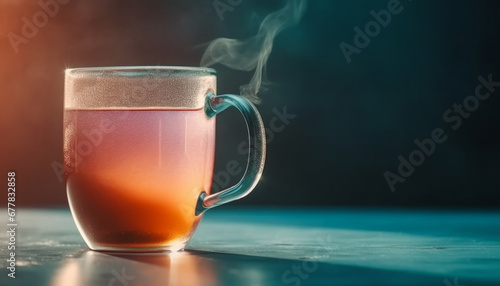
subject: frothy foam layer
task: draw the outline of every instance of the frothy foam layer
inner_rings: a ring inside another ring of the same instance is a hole
[[[216,78],[214,69],[190,67],[107,67],[103,68],[86,68],[70,69],[66,70],[65,93],[65,109],[72,109],[183,109],[201,109],[204,105],[205,95],[210,92],[216,92]]]

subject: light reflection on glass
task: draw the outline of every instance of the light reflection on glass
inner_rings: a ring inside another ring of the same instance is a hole
[[[194,250],[190,250],[173,253],[160,252],[156,253],[120,253],[89,251],[85,251],[80,257],[67,259],[54,275],[50,285],[55,286],[97,286],[101,285],[110,286],[120,286],[179,285],[184,286],[211,285],[283,285],[282,275],[291,265],[298,261],[236,254]]]
[[[67,260],[57,272],[52,282],[52,286],[65,286],[70,285],[74,286],[101,285],[117,286],[126,285],[218,285],[216,274],[213,270],[211,261],[202,259],[188,252],[181,252],[172,254],[164,253],[136,254],[114,253],[104,253],[92,251],[86,251],[81,258]]]

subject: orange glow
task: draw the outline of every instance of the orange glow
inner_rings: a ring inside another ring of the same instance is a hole
[[[193,42],[178,43],[172,39],[178,39],[176,29],[171,29],[177,20],[173,15],[180,12],[179,4],[170,4],[165,1],[134,1],[66,0],[67,4],[60,4],[57,13],[47,18],[47,23],[37,28],[37,32],[30,38],[23,34],[23,17],[33,23],[33,17],[42,10],[37,1],[17,0],[1,0],[0,5],[0,134],[0,172],[5,173],[11,169],[17,172],[19,193],[16,198],[19,205],[26,206],[41,205],[67,205],[65,181],[59,179],[51,164],[55,163],[62,164],[64,70],[69,67],[131,65],[197,65],[200,56],[186,48],[207,40],[191,36]],[[25,38],[28,42],[19,44],[17,54],[8,37],[10,32]],[[43,15],[38,21],[44,21]]]

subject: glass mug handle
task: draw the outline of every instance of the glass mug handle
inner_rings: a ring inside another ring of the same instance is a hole
[[[266,146],[265,132],[263,123],[261,117],[256,108],[249,100],[241,96],[228,94],[218,96],[211,92],[206,95],[205,106],[205,113],[210,118],[232,106],[236,107],[242,114],[245,120],[248,130],[249,142],[249,155],[246,170],[241,180],[235,185],[222,191],[209,195],[204,191],[199,196],[195,212],[197,216],[209,209],[241,198],[245,196],[251,192],[257,184],[262,174],[265,162]]]

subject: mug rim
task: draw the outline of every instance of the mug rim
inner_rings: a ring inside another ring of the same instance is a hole
[[[91,75],[93,74],[101,76],[105,74],[116,75],[128,77],[135,77],[148,74],[152,72],[156,72],[160,74],[163,72],[166,73],[186,74],[193,75],[216,75],[216,71],[214,69],[206,67],[188,66],[97,66],[93,67],[84,67],[66,68],[65,71],[66,75],[71,74],[77,73],[85,75]]]

